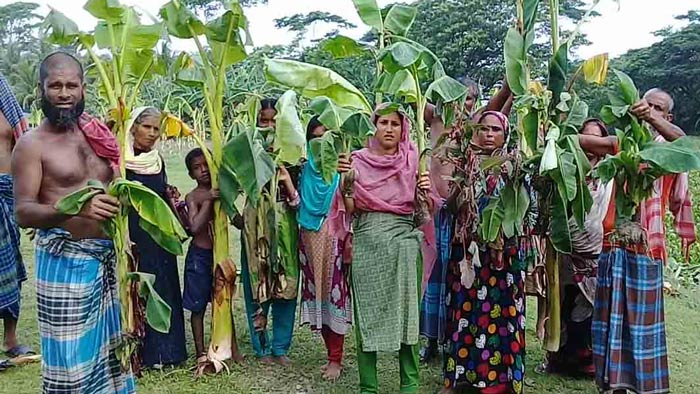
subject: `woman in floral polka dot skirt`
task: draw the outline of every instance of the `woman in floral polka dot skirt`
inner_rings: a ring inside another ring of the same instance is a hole
[[[508,135],[508,120],[501,112],[487,111],[479,119],[479,126],[472,141],[474,151],[470,152],[462,169],[475,169],[473,201],[478,215],[465,223],[456,222],[456,229],[463,229],[462,233],[457,233],[455,240],[458,245],[453,248],[446,279],[448,288],[447,303],[447,323],[445,335],[444,394],[454,393],[467,386],[482,394],[522,393],[525,367],[525,311],[524,272],[527,258],[532,250],[529,238],[517,236],[505,237],[500,229],[494,242],[484,242],[474,224],[491,213],[490,197],[499,195],[513,173],[513,167],[503,165],[484,172],[479,170],[482,159],[503,156],[507,165],[512,157],[504,149]],[[529,196],[529,189],[524,184],[517,189]],[[527,219],[531,219],[532,213],[529,209],[522,212]],[[465,201],[457,197],[461,205],[457,210],[463,209]],[[518,233],[528,233],[526,224]]]

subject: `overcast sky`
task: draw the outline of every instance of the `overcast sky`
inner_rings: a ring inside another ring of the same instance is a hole
[[[652,33],[669,25],[682,26],[681,22],[674,19],[675,15],[683,14],[692,9],[700,9],[700,0],[621,0],[620,10],[614,0],[602,0],[598,10],[603,15],[584,26],[583,32],[587,34],[592,45],[579,50],[577,54],[584,58],[600,53],[608,52],[612,56],[617,56],[631,49],[647,46],[658,40]],[[359,39],[365,29],[356,13],[351,0],[269,0],[268,4],[247,9],[246,14],[249,18],[252,37],[256,46],[271,44],[285,44],[291,42],[292,34],[274,28],[274,19],[299,13],[306,13],[317,10],[330,12],[341,16],[361,27],[342,33]],[[78,23],[82,30],[91,30],[95,24],[94,18],[76,4],[83,4],[84,0],[26,0],[41,4],[40,12],[44,14],[48,12],[48,5],[64,13]],[[138,4],[147,12],[157,16],[159,8],[166,0],[121,0],[126,4]],[[317,24],[309,32],[309,38],[322,37],[330,28]],[[190,43],[174,43],[174,47],[180,49],[191,49]],[[381,6],[398,0],[378,0]],[[0,0],[0,6],[15,2],[9,0]]]

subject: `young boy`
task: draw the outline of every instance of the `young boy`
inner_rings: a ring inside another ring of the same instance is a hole
[[[213,272],[213,236],[212,232],[213,208],[214,202],[219,196],[218,190],[211,188],[211,179],[207,163],[203,151],[199,148],[195,148],[188,153],[185,159],[185,163],[190,177],[196,181],[197,185],[185,198],[187,209],[187,226],[192,238],[185,262],[185,281],[183,296],[183,307],[191,312],[191,325],[195,346],[198,361],[207,354],[204,345],[204,314],[208,303],[211,299]]]

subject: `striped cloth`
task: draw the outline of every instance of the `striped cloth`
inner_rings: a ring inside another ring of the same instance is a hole
[[[75,241],[70,239],[70,234],[63,229],[39,230],[36,246],[36,276],[38,320],[41,339],[42,361],[42,393],[59,394],[97,394],[118,393],[122,394],[135,393],[134,381],[131,372],[123,372],[114,351],[121,343],[120,311],[114,267],[115,257],[112,241],[93,239]]]
[[[8,316],[18,321],[20,310],[20,285],[27,277],[20,250],[20,233],[15,221],[12,177],[8,174],[0,174],[0,293],[0,317]]]
[[[15,140],[19,139],[22,133],[28,130],[28,125],[22,109],[15,97],[9,85],[3,75],[0,73],[0,111],[8,121],[13,130]]]
[[[657,394],[669,392],[669,375],[664,317],[662,262],[658,259],[653,259],[644,254],[644,250],[632,250],[606,246],[601,254],[598,267],[597,285],[592,329],[593,339],[593,357],[596,373],[596,382],[601,390],[627,389],[639,394]]]
[[[354,219],[353,254],[351,280],[352,292],[355,308],[356,323],[363,352],[388,352],[400,350],[401,345],[416,345],[419,340],[419,285],[422,273],[421,246],[423,235],[414,225],[412,216],[377,212],[363,212]]]
[[[453,225],[453,215],[448,211],[445,205],[435,214],[435,226],[437,250],[437,257],[424,292],[421,306],[420,327],[420,333],[427,338],[442,341],[444,337],[446,314],[446,273],[452,247]]]

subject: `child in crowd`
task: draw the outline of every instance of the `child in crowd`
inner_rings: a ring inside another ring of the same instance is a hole
[[[202,149],[196,148],[188,153],[185,159],[185,163],[190,177],[196,181],[197,185],[185,198],[187,213],[182,215],[187,229],[192,236],[192,240],[186,257],[185,266],[183,301],[183,307],[191,312],[191,325],[198,362],[202,357],[206,358],[206,351],[204,345],[204,316],[207,306],[211,299],[213,272],[213,236],[212,227],[214,202],[219,196],[218,190],[212,189],[210,172]]]

